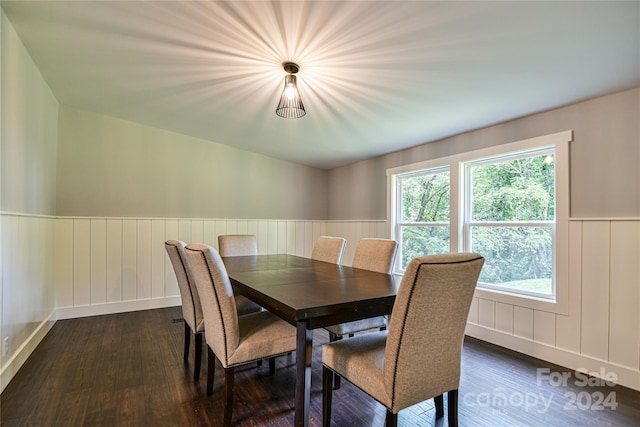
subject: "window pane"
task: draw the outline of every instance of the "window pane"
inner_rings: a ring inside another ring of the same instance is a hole
[[[555,213],[554,208],[554,154],[545,154],[489,164],[470,167],[472,186],[472,208],[471,219],[475,221],[517,221],[540,220],[554,220]]]
[[[404,270],[410,261],[414,258],[426,255],[440,253],[448,253],[450,250],[449,238],[449,226],[403,226],[401,229],[401,245],[402,269]]]
[[[485,263],[478,281],[516,290],[522,290],[549,295],[553,295],[552,280],[552,227],[492,227],[472,226],[471,231],[471,248],[485,257]]]
[[[432,222],[449,221],[450,200],[449,177],[449,171],[445,172],[431,173],[408,176],[400,178],[400,188],[402,200],[401,213],[400,217],[402,222]]]

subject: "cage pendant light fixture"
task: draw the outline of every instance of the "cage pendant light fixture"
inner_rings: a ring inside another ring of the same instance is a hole
[[[299,69],[298,65],[294,63],[288,62],[282,65],[286,72],[284,89],[281,96],[279,103],[276,109],[276,114],[281,117],[286,118],[299,118],[304,116],[306,112],[299,93],[296,83],[296,78],[295,73],[297,73]]]

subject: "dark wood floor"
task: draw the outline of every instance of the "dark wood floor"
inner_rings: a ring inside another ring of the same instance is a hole
[[[181,315],[178,307],[88,318],[58,321],[47,336],[4,391],[0,399],[1,425],[6,426],[148,426],[175,426],[220,425],[222,420],[222,369],[217,370],[214,395],[208,398],[205,393],[206,357],[200,382],[192,381],[192,362],[185,366],[182,361],[183,324],[170,322]],[[640,426],[640,392],[617,386],[580,386],[575,384],[576,377],[571,371],[472,339],[466,339],[464,347],[459,416],[460,424],[466,426]],[[294,418],[295,356],[278,358],[276,375],[269,377],[267,364],[260,368],[253,365],[240,369],[236,377],[236,400],[234,408],[234,424],[240,426],[291,426]],[[383,426],[385,409],[345,381],[342,388],[334,393],[333,426]],[[314,342],[310,426],[321,426],[321,345],[329,340],[324,331],[316,331]],[[398,423],[403,426],[446,426],[446,417],[436,422],[433,401],[429,400],[402,411]],[[546,368],[551,375],[568,372],[573,376],[564,387],[537,380],[537,370]]]

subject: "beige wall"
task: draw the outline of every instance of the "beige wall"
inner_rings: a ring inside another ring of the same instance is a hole
[[[387,214],[386,181],[386,169],[440,157],[567,130],[574,130],[574,140],[571,144],[571,217],[640,217],[640,110],[640,89],[634,89],[561,108],[419,146],[357,163],[329,171],[328,184],[329,201],[328,210],[328,220],[358,219],[365,220],[385,219]]]
[[[0,221],[0,291],[1,299],[0,334],[2,351],[0,355],[0,391],[5,386],[50,327],[55,313],[55,288],[52,280],[54,252],[53,219],[47,215],[55,214],[55,196],[56,148],[58,103],[3,12],[1,12],[1,49],[0,66],[2,103],[0,117],[1,128],[0,171],[1,190]]]
[[[3,11],[2,16],[2,108],[1,151],[0,155],[2,164],[1,210],[6,211],[40,214],[55,214],[56,160],[56,147],[58,112],[58,102],[37,69],[9,21]]]
[[[57,215],[68,216],[194,218],[321,219],[326,218],[326,171],[279,160],[199,139],[61,105],[59,125],[57,193]]]

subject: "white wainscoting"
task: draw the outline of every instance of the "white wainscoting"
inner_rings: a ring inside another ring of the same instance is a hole
[[[343,261],[350,266],[358,239],[366,237],[389,237],[388,224],[384,221],[322,221],[120,218],[60,218],[10,214],[2,214],[2,333],[10,336],[11,345],[7,356],[2,358],[2,390],[57,319],[112,313],[176,305],[180,304],[175,277],[162,243],[169,239],[206,243],[216,247],[218,234],[248,233],[257,235],[260,253],[286,253],[309,256],[315,241],[319,235],[343,236],[348,240]],[[570,288],[569,315],[562,315],[476,298],[472,306],[467,329],[469,335],[573,369],[584,368],[591,372],[615,373],[620,384],[640,390],[640,219],[601,219],[597,220],[572,220],[570,224],[569,284]]]
[[[475,298],[472,306],[466,334],[573,369],[585,369],[590,372],[614,374],[618,377],[618,383],[640,391],[640,221],[636,219],[589,220],[570,221],[569,274],[569,314],[565,315],[545,312],[523,307]]]

